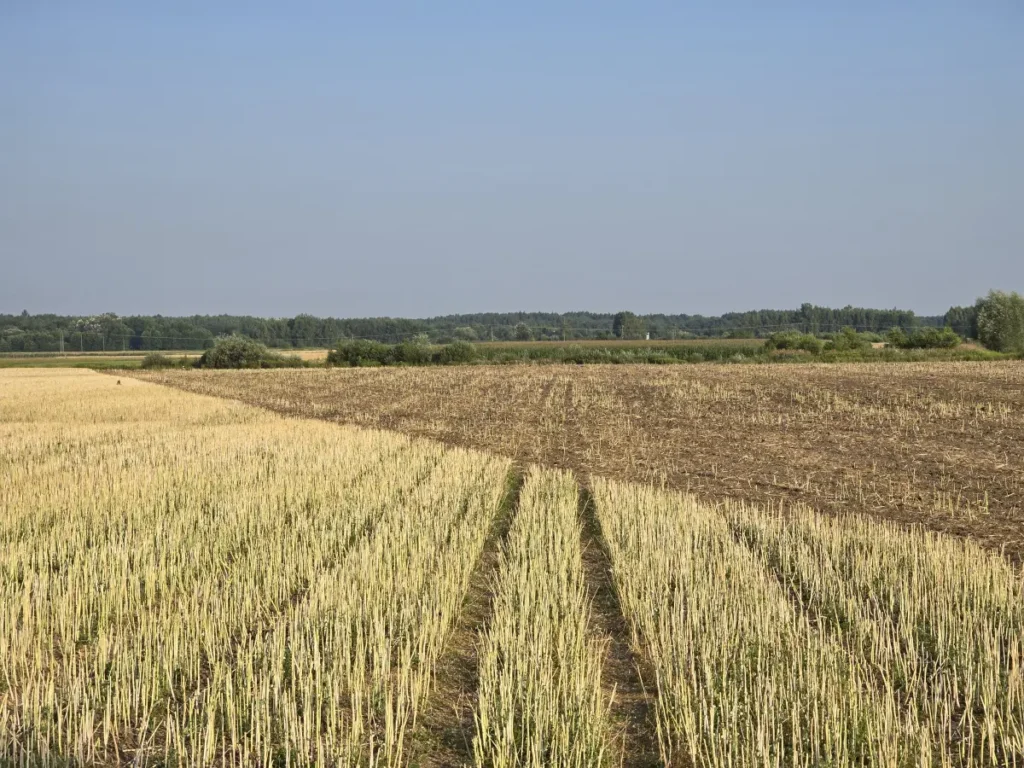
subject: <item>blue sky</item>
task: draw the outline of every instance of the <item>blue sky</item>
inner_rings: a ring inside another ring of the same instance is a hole
[[[220,313],[421,316],[465,311],[572,310],[706,313],[815,304],[908,307],[935,314],[995,287],[1024,290],[1024,7],[1017,2],[789,3],[459,3],[375,4],[187,3],[159,9],[152,3],[46,3],[0,0],[0,312]]]

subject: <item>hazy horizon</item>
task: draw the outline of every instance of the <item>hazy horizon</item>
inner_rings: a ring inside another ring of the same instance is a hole
[[[186,317],[246,316],[270,320],[290,319],[303,314],[325,319],[330,318],[340,320],[386,318],[398,320],[428,320],[450,316],[458,317],[471,315],[492,314],[504,315],[517,314],[546,314],[569,315],[575,314],[614,315],[621,311],[632,311],[638,315],[683,315],[716,317],[733,313],[788,311],[800,309],[800,305],[785,307],[758,307],[729,309],[719,312],[688,312],[684,309],[676,311],[660,311],[640,312],[624,306],[612,310],[590,309],[570,309],[564,310],[550,309],[483,310],[475,311],[438,313],[431,315],[320,315],[308,312],[280,315],[274,315],[244,312],[234,313],[214,311],[177,314],[154,312],[119,312],[113,309],[80,313],[49,311],[29,312],[29,315],[44,315],[94,317],[110,312],[120,317],[139,316]],[[859,309],[912,311],[918,317],[934,317],[944,315],[952,306],[971,306],[976,302],[972,300],[949,306],[938,312],[921,312],[910,306],[872,307],[856,305],[815,305],[821,307],[838,310],[850,307]],[[24,310],[10,311],[0,306],[0,315],[18,315]]]
[[[995,289],[1024,290],[1024,6],[996,0],[990,3],[831,4],[796,2],[777,7],[737,1],[691,11],[669,4],[523,4],[498,9],[448,4],[383,8],[325,4],[286,9],[270,3],[185,5],[170,10],[124,3],[5,3],[0,11],[0,309],[10,313],[295,316],[420,318],[477,312],[576,311],[704,314],[816,305],[908,309],[935,316]]]

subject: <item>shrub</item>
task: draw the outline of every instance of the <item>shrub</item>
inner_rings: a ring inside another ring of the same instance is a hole
[[[284,356],[270,350],[263,344],[242,336],[233,336],[218,341],[213,347],[205,352],[194,365],[200,368],[233,369],[274,368],[291,367],[303,367],[307,364],[297,356]]]
[[[462,364],[471,362],[477,358],[476,349],[471,343],[464,341],[456,341],[441,348],[436,357],[437,362],[441,364]]]
[[[887,336],[887,340],[890,346],[902,349],[927,349],[950,348],[958,346],[961,341],[960,337],[949,327],[941,329],[933,327],[917,328],[908,334],[899,328],[892,329]]]
[[[414,338],[413,340],[403,342],[393,347],[390,353],[391,361],[397,364],[414,365],[428,365],[432,362],[433,350],[429,343]]]
[[[394,362],[394,352],[392,346],[375,341],[365,340],[352,340],[341,342],[328,353],[327,365],[355,367],[378,365],[384,365]]]
[[[906,348],[909,342],[909,338],[905,331],[899,327],[894,327],[887,333],[886,340],[889,346],[902,349]]]
[[[433,347],[419,339],[413,339],[396,345],[391,345],[369,340],[356,340],[341,342],[328,353],[327,364],[337,366],[360,367],[398,365],[454,364],[471,362],[477,358],[477,351],[473,345],[464,341],[457,341],[442,347],[435,352]]]
[[[977,300],[977,327],[979,340],[990,349],[1002,352],[1024,353],[1024,297],[1015,292],[1009,294],[999,291],[991,291],[987,297]]]
[[[846,327],[830,341],[825,345],[825,349],[829,351],[847,352],[861,350],[871,347],[871,342],[858,333],[852,327]]]
[[[789,349],[793,348],[794,339],[802,335],[795,332],[777,332],[770,335],[766,340],[764,345],[766,349],[770,350],[781,349]]]
[[[961,342],[960,336],[953,331],[952,328],[946,327],[947,328],[937,329],[933,328],[928,330],[923,339],[927,344],[919,344],[923,347],[926,346],[932,348],[952,348],[958,346]]]
[[[204,368],[228,369],[255,368],[263,367],[263,362],[270,354],[265,346],[251,339],[236,336],[218,341],[214,347],[204,352],[199,361],[198,366]]]
[[[765,343],[765,350],[803,350],[818,355],[823,349],[825,345],[823,341],[810,334],[804,334],[794,331],[786,331],[772,334]]]

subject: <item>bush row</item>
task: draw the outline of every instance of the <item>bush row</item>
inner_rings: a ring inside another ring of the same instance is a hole
[[[901,349],[946,349],[958,347],[962,339],[949,327],[941,329],[933,327],[917,328],[908,333],[899,328],[895,328],[890,331],[886,339],[889,345]]]
[[[336,366],[359,367],[396,365],[447,365],[473,362],[477,356],[477,349],[470,342],[458,341],[439,347],[424,343],[414,342],[405,342],[398,344],[385,344],[380,342],[365,340],[354,340],[340,343],[328,353],[326,364]]]
[[[441,346],[407,342],[393,345],[370,341],[350,341],[341,343],[329,353],[327,360],[328,365],[355,367],[398,365],[445,365],[475,363],[508,364],[532,362],[546,362],[572,364],[669,363],[715,361],[744,361],[764,357],[764,349],[759,345],[657,345],[637,347],[595,346],[576,344],[506,348],[474,345],[463,341]]]
[[[949,329],[923,328],[907,334],[895,328],[887,337],[888,345],[883,349],[873,348],[875,334],[860,334],[849,329],[825,339],[796,332],[775,333],[763,344],[702,344],[637,346],[557,344],[517,347],[477,346],[463,340],[441,346],[418,341],[389,344],[364,340],[343,341],[328,353],[326,365],[346,367],[451,365],[475,363],[508,364],[539,362],[570,364],[657,364],[715,362],[785,362],[811,358],[825,362],[846,361],[932,359],[997,359],[1004,355],[981,350],[956,350],[961,339]],[[221,340],[197,360],[168,357],[158,353],[147,354],[142,363],[143,368],[193,367],[226,369],[300,367],[315,365],[296,356],[284,356],[242,336]]]
[[[873,345],[884,341],[888,347],[904,350],[917,349],[951,349],[960,345],[962,339],[950,328],[923,327],[907,332],[900,328],[894,328],[884,337],[874,333],[859,333],[851,328],[844,329],[839,333],[826,335],[823,339],[813,335],[790,331],[773,334],[765,343],[766,350],[801,350],[817,355],[827,352],[855,352],[871,349]]]

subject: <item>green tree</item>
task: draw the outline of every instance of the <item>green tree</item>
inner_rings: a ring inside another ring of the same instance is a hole
[[[301,314],[289,321],[291,342],[294,347],[315,347],[318,343],[319,320],[316,317],[306,314]]]
[[[978,338],[985,346],[996,351],[1009,352],[1024,352],[1024,298],[1016,292],[1008,293],[1000,291],[991,291],[986,297],[979,299],[976,305]]]
[[[815,307],[810,303],[806,302],[801,305],[799,313],[802,320],[803,328],[805,332],[813,335],[818,332],[817,312]]]
[[[977,338],[977,306],[966,307],[960,306],[950,307],[943,319],[943,325],[949,327],[960,336],[971,338]]]
[[[928,349],[953,348],[959,345],[961,341],[960,337],[951,327],[941,328],[928,326],[916,329],[908,333],[899,328],[894,328],[885,336],[890,347],[908,349]]]
[[[615,336],[621,339],[638,339],[643,338],[645,331],[645,325],[642,319],[638,317],[633,313],[628,311],[621,311],[614,316],[613,323],[613,332]]]
[[[870,347],[870,342],[863,338],[854,328],[848,326],[843,328],[841,332],[835,335],[833,339],[826,345],[826,349],[833,349],[837,351],[853,351]]]
[[[532,334],[528,326],[522,322],[518,322],[513,329],[513,336],[516,341],[528,341],[532,339]]]

